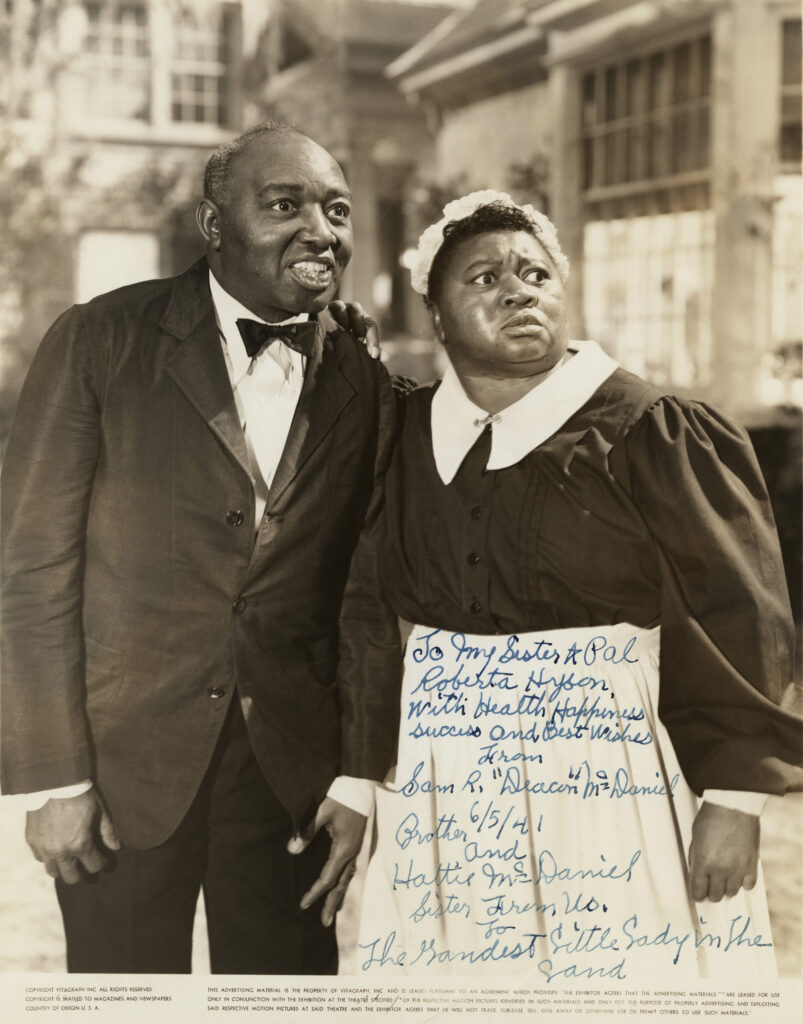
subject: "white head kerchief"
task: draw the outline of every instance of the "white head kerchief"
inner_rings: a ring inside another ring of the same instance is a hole
[[[444,230],[450,223],[465,219],[481,207],[493,204],[522,211],[535,227],[538,240],[552,260],[562,284],[566,284],[569,272],[569,262],[561,250],[554,225],[547,217],[530,205],[518,205],[508,194],[491,190],[480,190],[446,204],[443,210],[443,217],[424,231],[419,240],[415,261],[411,269],[411,283],[414,290],[425,296],[427,292],[429,273],[434,259],[444,240]]]

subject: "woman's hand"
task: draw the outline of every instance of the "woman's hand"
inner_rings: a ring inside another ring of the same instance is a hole
[[[717,903],[725,896],[732,897],[742,888],[751,889],[756,885],[760,830],[758,816],[704,802],[700,808],[693,824],[689,856],[690,886],[692,897],[697,903],[707,899]]]

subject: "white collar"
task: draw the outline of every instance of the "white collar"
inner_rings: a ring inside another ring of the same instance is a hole
[[[250,369],[253,361],[246,352],[236,321],[241,318],[252,319],[262,323],[268,322],[247,308],[223,288],[210,269],[209,274],[209,284],[219,329],[228,350],[232,368],[232,380],[235,386]],[[301,355],[288,347],[287,350],[296,369],[303,373],[304,361]],[[309,319],[309,313],[302,313],[278,322],[282,324],[304,322]],[[258,361],[267,353],[267,349],[257,357]]]
[[[493,420],[491,452],[487,468],[493,470],[512,466],[553,434],[584,404],[619,365],[593,341],[572,341],[567,348],[574,356],[560,364],[526,395],[502,411]],[[449,364],[443,379],[432,400],[431,419],[433,452],[438,473],[444,483],[449,484],[454,478],[460,465],[488,422],[488,415],[468,398],[453,367]]]

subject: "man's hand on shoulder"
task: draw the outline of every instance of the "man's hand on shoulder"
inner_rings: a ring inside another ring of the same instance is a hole
[[[348,331],[358,340],[362,341],[368,353],[372,358],[377,359],[381,357],[381,348],[377,323],[368,315],[360,304],[355,302],[347,303],[341,300],[335,300],[328,305],[327,310],[340,327]]]
[[[367,817],[327,796],[321,803],[310,827],[302,836],[291,839],[288,845],[288,851],[296,855],[303,851],[323,826],[331,836],[331,846],[328,859],[319,877],[301,900],[301,909],[307,909],[328,892],[321,915],[322,923],[327,927],[331,925],[344,898],[347,887],[356,870],[356,860],[361,848]]]
[[[102,870],[107,860],[103,849],[119,850],[121,845],[115,834],[112,822],[96,789],[92,789],[77,796],[51,799],[39,809],[27,812],[26,839],[36,859],[43,863],[48,874],[55,878],[60,877],[70,885],[81,880],[81,867],[86,873],[93,874]]]

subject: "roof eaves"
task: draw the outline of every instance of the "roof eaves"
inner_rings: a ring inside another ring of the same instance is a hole
[[[404,95],[413,94],[444,80],[490,62],[513,52],[538,43],[544,38],[544,34],[538,27],[526,26],[518,30],[492,42],[478,46],[425,68],[417,73],[413,72],[398,84]]]
[[[457,25],[465,16],[465,10],[457,9],[447,16],[426,35],[389,65],[386,69],[385,73],[388,78],[395,78],[399,77],[415,66],[419,61],[443,39],[448,37]]]
[[[634,0],[553,0],[530,13],[528,17],[529,23],[547,29],[568,30],[579,27],[598,18],[617,12],[624,8],[635,6]]]

